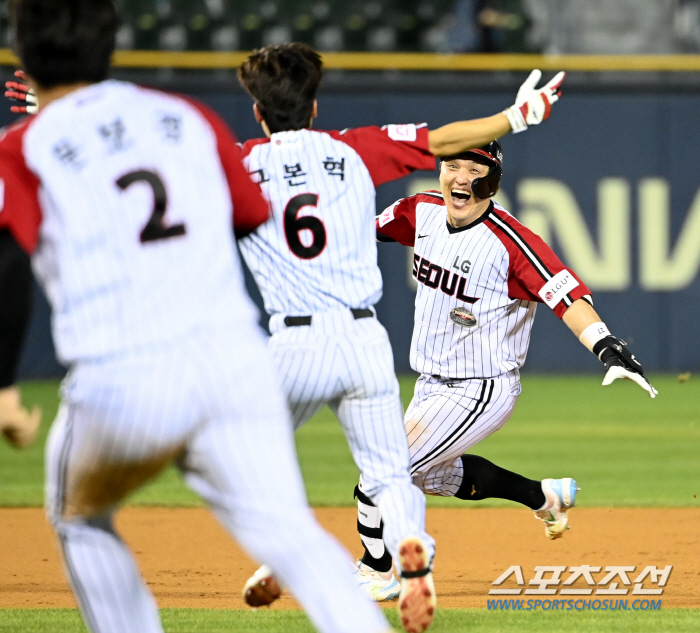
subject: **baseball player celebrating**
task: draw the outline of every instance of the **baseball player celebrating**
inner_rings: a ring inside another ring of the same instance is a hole
[[[543,240],[519,223],[508,211],[490,199],[499,189],[503,158],[498,141],[442,160],[440,167],[440,191],[428,191],[396,202],[377,217],[376,226],[379,239],[414,246],[413,275],[418,283],[410,360],[412,368],[420,373],[413,398],[404,416],[410,451],[413,482],[427,494],[477,500],[494,496],[519,502],[534,510],[537,517],[543,520],[548,538],[559,538],[568,527],[567,510],[574,506],[578,484],[571,478],[534,481],[508,471],[477,455],[464,455],[465,451],[503,426],[511,414],[521,390],[519,371],[525,360],[537,303],[545,303],[606,366],[604,386],[621,377],[637,382],[653,399],[657,393],[645,377],[640,363],[627,349],[625,343],[612,336],[593,308],[590,290],[572,270],[564,266]],[[359,529],[366,551],[361,563],[379,589],[392,581],[391,565],[383,558],[381,511],[359,487]]]
[[[261,291],[270,318],[271,344],[297,428],[328,403],[343,426],[363,481],[363,491],[384,517],[385,558],[390,566],[395,555],[402,577],[402,589],[394,579],[381,595],[399,597],[399,610],[407,630],[424,630],[432,618],[435,602],[430,569],[435,543],[424,531],[425,497],[411,481],[406,436],[401,422],[402,410],[388,335],[375,316],[374,305],[381,297],[382,283],[376,255],[375,187],[419,169],[434,169],[435,156],[451,155],[546,118],[557,97],[562,73],[543,88],[535,88],[541,74],[534,72],[518,93],[516,104],[505,112],[484,119],[458,122],[431,131],[424,125],[391,125],[330,132],[310,129],[318,110],[315,96],[322,74],[321,56],[302,43],[263,48],[252,54],[239,70],[240,81],[255,101],[254,114],[267,136],[243,144],[244,163],[273,207],[271,219],[240,242],[241,251]],[[262,569],[246,585],[256,604],[276,596],[261,597],[260,582],[272,583],[268,570]],[[365,582],[363,567],[357,567],[361,583]]]
[[[115,531],[112,514],[121,500],[175,459],[190,486],[211,505],[217,517],[251,556],[269,565],[305,608],[318,630],[326,633],[385,632],[390,628],[380,609],[363,594],[346,571],[351,559],[317,524],[306,503],[301,476],[295,460],[291,422],[283,398],[269,377],[274,373],[253,305],[245,291],[232,233],[246,234],[268,219],[269,208],[243,167],[235,140],[220,119],[197,102],[106,79],[118,22],[112,0],[19,0],[13,10],[14,41],[40,105],[40,113],[7,130],[0,139],[0,182],[3,194],[0,216],[0,379],[0,419],[3,431],[19,445],[34,433],[39,413],[23,410],[14,383],[18,345],[10,340],[27,324],[30,261],[53,306],[53,336],[60,359],[71,367],[62,387],[62,403],[47,444],[47,509],[60,543],[66,571],[88,629],[94,633],[163,633],[157,608],[129,550]],[[7,305],[16,309],[15,322],[8,325]]]

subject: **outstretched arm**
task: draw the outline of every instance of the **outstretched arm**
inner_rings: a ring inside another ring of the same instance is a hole
[[[626,347],[625,342],[611,335],[607,327],[590,304],[582,299],[578,299],[567,309],[562,318],[565,323],[583,344],[598,357],[605,366],[606,372],[603,385],[609,385],[615,380],[621,378],[632,380],[638,384],[653,398],[657,395],[657,391],[644,376],[642,365]]]
[[[452,123],[429,131],[429,149],[434,156],[441,157],[451,156],[475,147],[479,147],[512,131],[516,133],[526,130],[529,125],[537,125],[550,116],[552,104],[560,98],[560,87],[566,74],[561,71],[551,81],[541,88],[535,88],[542,75],[540,70],[533,70],[519,90],[514,104],[501,113],[485,118]]]
[[[475,147],[479,147],[505,135],[512,130],[507,117],[503,112],[490,117],[451,123],[434,130],[430,130],[428,134],[430,152],[437,157],[444,157],[451,156]]]

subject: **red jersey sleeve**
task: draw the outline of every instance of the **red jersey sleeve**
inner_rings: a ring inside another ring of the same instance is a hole
[[[486,226],[497,235],[509,253],[509,269],[508,284],[510,298],[546,303],[560,319],[573,301],[591,294],[590,290],[575,273],[564,265],[552,250],[541,238],[504,211],[494,208],[489,212],[489,216],[485,221]]]
[[[429,151],[427,124],[407,124],[405,125],[388,125],[381,128],[373,126],[346,130],[341,132],[329,132],[331,136],[345,143],[357,151],[369,171],[375,186],[400,178],[416,170],[435,170],[435,158]]]
[[[33,119],[26,119],[2,132],[0,139],[0,228],[8,229],[16,241],[28,254],[32,254],[38,244],[41,213],[38,197],[39,180],[26,164],[23,152],[23,138]]]
[[[211,109],[196,101],[188,99],[188,102],[200,112],[212,127],[217,140],[218,151],[228,183],[234,208],[233,223],[234,229],[237,235],[244,235],[249,233],[265,222],[269,217],[270,212],[268,204],[264,199],[258,185],[254,184],[242,163],[242,157],[241,148],[225,122]]]
[[[407,198],[401,199],[385,209],[376,219],[376,227],[377,233],[385,236],[406,246],[414,246],[415,240],[416,216],[416,206],[420,200],[418,195]]]

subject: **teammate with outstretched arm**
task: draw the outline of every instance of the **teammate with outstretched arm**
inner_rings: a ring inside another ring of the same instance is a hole
[[[482,119],[456,122],[430,131],[426,125],[402,124],[334,131],[311,130],[318,108],[315,96],[322,74],[321,56],[301,43],[263,48],[253,53],[238,71],[241,82],[254,99],[254,114],[266,136],[243,145],[244,163],[273,207],[271,220],[240,242],[241,251],[261,291],[270,318],[271,345],[297,428],[327,403],[337,413],[361,473],[363,492],[381,512],[388,547],[382,554],[390,566],[394,560],[402,576],[401,587],[395,579],[390,590],[399,596],[399,609],[405,629],[420,632],[429,625],[436,605],[431,575],[434,541],[424,532],[425,501],[422,493],[411,481],[407,440],[402,422],[402,408],[387,333],[375,317],[374,307],[382,292],[381,274],[377,265],[375,218],[375,187],[419,169],[434,169],[436,156],[447,156],[483,144],[512,130],[520,131],[545,119],[558,96],[563,72],[541,88],[536,87],[542,73],[534,70],[518,93],[516,103],[504,112]],[[252,604],[266,604],[276,598],[279,591],[268,570],[262,569],[246,584],[246,595]],[[359,561],[356,570],[358,581],[376,597]]]

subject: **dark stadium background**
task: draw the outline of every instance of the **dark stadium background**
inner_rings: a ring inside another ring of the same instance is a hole
[[[560,68],[572,69],[563,85],[564,96],[544,126],[502,140],[505,154],[503,188],[511,211],[524,220],[537,216],[550,227],[550,244],[587,281],[587,273],[577,263],[591,241],[598,256],[603,240],[628,271],[626,281],[592,281],[596,308],[614,333],[631,343],[648,371],[685,372],[700,369],[700,196],[700,87],[700,58],[697,54],[668,56],[550,57],[536,54],[549,51],[545,41],[532,45],[533,25],[526,20],[506,18],[497,27],[484,27],[483,9],[522,16],[523,2],[429,0],[373,2],[366,0],[349,2],[266,0],[119,0],[126,12],[114,76],[200,98],[221,114],[242,141],[262,134],[252,115],[250,99],[238,85],[230,55],[275,40],[300,39],[316,46],[325,42],[328,69],[319,96],[318,129],[426,121],[431,128],[456,120],[487,116],[510,106],[528,68],[544,67],[546,81]],[[378,305],[379,317],[391,334],[397,371],[407,372],[414,292],[409,281],[406,249],[397,245],[379,244],[379,259],[384,277],[384,297]],[[544,305],[539,308],[525,371],[543,372],[599,372],[599,364]],[[21,364],[21,379],[62,375],[51,346],[47,303],[37,288],[34,314]],[[584,222],[587,234],[573,234],[573,224],[553,221],[559,201],[554,197],[527,202],[526,188],[544,180],[570,197],[568,204]],[[629,218],[623,229],[606,229],[601,242],[598,189],[610,178],[625,192],[621,204],[605,202],[605,217],[621,212]],[[688,2],[678,5],[687,12],[675,21],[687,28],[671,37],[668,53],[695,53],[700,47],[700,26],[694,28]],[[379,188],[377,210],[412,192],[421,180],[436,178],[436,173],[422,172]],[[646,182],[667,188],[670,195],[669,222],[642,194]],[[470,18],[458,13],[457,5],[477,7],[470,39],[454,40],[456,20]],[[12,45],[7,30],[7,2],[0,0],[0,46]],[[10,52],[2,48],[0,78],[9,79],[14,69]],[[10,123],[18,117],[0,107],[0,125]],[[195,58],[203,48],[224,57]],[[615,38],[609,39],[609,52],[615,52]],[[653,3],[640,5],[639,12],[653,7]]]

